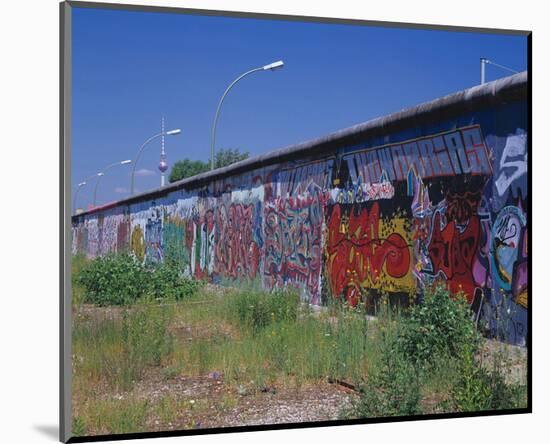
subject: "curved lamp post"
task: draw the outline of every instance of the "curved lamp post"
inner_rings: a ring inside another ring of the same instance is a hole
[[[116,162],[111,164],[104,168],[101,172],[97,173],[97,177],[98,176],[94,190],[93,197],[93,205],[95,208],[96,204],[96,199],[98,186],[101,178],[105,175],[106,171],[115,166],[128,164],[132,162],[131,160],[123,160],[125,161]]]
[[[211,162],[210,169],[213,170],[214,168],[215,141],[217,122],[219,117],[219,113],[223,102],[226,96],[233,86],[242,79],[248,75],[256,72],[263,71],[273,71],[281,68],[284,66],[284,62],[280,60],[270,64],[250,70],[242,74],[233,81],[227,88],[223,94],[219,102],[214,119],[212,130],[211,141]]]
[[[170,135],[176,135],[181,133],[181,129],[175,129],[164,132],[161,132],[151,137],[144,142],[141,146],[133,163],[131,178],[130,195],[134,195],[134,181],[135,169],[140,156],[143,150],[147,144],[156,138],[163,136]]]
[[[77,211],[76,205],[77,197],[78,193],[83,186],[87,184],[87,183],[88,182],[84,181],[80,183],[79,183],[73,197],[73,214],[76,214],[76,209]]]
[[[76,209],[77,197],[78,193],[83,186],[87,185],[88,181],[95,177],[96,177],[100,174],[98,173],[95,174],[90,176],[85,179],[80,183],[77,186],[73,199],[73,213],[76,213]]]
[[[513,73],[517,73],[519,72],[515,70],[503,65],[501,65],[490,60],[484,57],[480,58],[480,70],[481,84],[485,84],[485,74],[486,68],[484,67],[488,64],[494,65],[495,66]]]

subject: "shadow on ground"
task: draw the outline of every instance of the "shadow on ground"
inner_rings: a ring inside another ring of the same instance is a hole
[[[52,439],[56,441],[59,439],[59,429],[57,425],[33,425],[34,429],[42,434],[47,437]]]

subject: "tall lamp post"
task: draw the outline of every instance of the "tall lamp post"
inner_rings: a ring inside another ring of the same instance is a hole
[[[148,143],[157,138],[163,136],[172,135],[176,135],[181,133],[181,129],[175,129],[167,131],[162,131],[146,140],[141,146],[139,150],[133,163],[131,178],[130,195],[134,195],[134,178],[136,166],[140,156],[143,150]]]
[[[97,177],[98,176],[94,190],[93,197],[93,205],[95,208],[96,204],[97,190],[101,177],[103,177],[107,171],[108,170],[113,167],[119,165],[124,165],[128,164],[132,162],[131,160],[123,160],[125,161],[116,162],[111,164],[104,168],[101,172],[97,173]]]
[[[503,65],[494,62],[486,58],[480,58],[480,83],[483,84],[486,82],[486,65],[490,64],[513,73],[517,73],[519,72],[515,70]]]
[[[95,177],[96,177],[100,174],[98,173],[95,174],[90,176],[83,180],[82,182],[78,183],[73,199],[73,213],[76,213],[76,209],[77,197],[80,190],[83,186],[87,185],[88,181]]]
[[[283,67],[285,63],[281,60],[279,60],[270,64],[250,70],[242,74],[233,81],[227,88],[223,94],[219,102],[214,119],[213,124],[211,138],[211,154],[210,169],[213,170],[214,168],[215,141],[216,133],[216,129],[220,111],[222,104],[226,96],[233,86],[237,83],[242,79],[250,74],[257,72],[264,71],[274,71]]]
[[[86,181],[82,181],[84,182],[79,183],[73,197],[73,214],[76,214],[76,209],[77,211],[76,205],[77,197],[79,190],[80,192],[81,187],[85,186],[87,182]]]

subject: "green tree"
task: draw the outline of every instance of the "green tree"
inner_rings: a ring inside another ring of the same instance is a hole
[[[210,165],[200,160],[196,160],[194,161],[186,158],[182,160],[177,161],[173,166],[170,173],[169,179],[170,183],[199,174],[208,170]]]
[[[194,161],[186,158],[175,163],[172,168],[169,178],[170,183],[202,173],[209,170],[210,166],[210,161],[206,162],[199,160]],[[216,152],[215,157],[215,168],[219,168],[227,166],[239,161],[249,158],[249,153],[245,152],[241,153],[238,148],[230,149],[221,149]]]
[[[233,149],[230,148],[226,149],[221,149],[216,152],[215,157],[215,168],[221,168],[232,164],[245,159],[249,158],[249,153],[246,151],[242,153],[237,148]]]

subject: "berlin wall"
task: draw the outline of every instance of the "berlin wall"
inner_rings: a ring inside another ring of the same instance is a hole
[[[453,292],[465,292],[474,316],[486,320],[492,334],[515,344],[525,345],[527,332],[529,194],[527,169],[528,129],[528,85],[526,72],[488,83],[309,141],[256,157],[72,217],[73,253],[83,253],[91,258],[113,252],[132,252],[139,260],[151,263],[172,259],[185,274],[223,285],[253,284],[268,289],[285,286],[297,287],[306,301],[322,306],[332,297],[345,297],[352,305],[361,300],[373,301],[382,293],[406,303],[422,299],[422,289],[436,281],[444,281]]]

